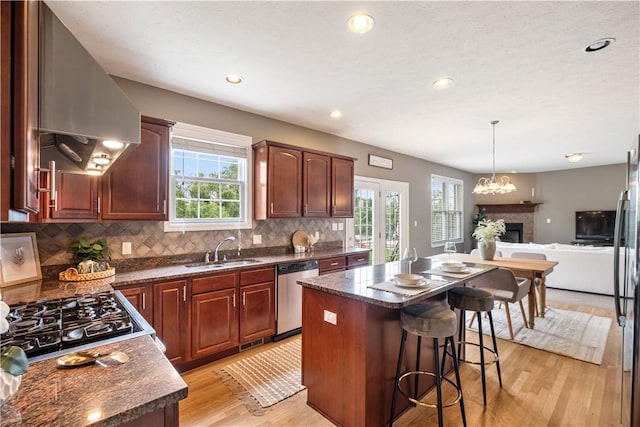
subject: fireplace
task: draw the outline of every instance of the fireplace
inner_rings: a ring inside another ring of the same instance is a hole
[[[505,242],[516,243],[523,243],[523,223],[505,223],[506,231],[502,236],[500,236],[501,241]]]

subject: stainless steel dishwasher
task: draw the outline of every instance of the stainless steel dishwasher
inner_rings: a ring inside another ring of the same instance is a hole
[[[277,295],[276,308],[276,334],[273,339],[277,341],[290,336],[301,332],[302,322],[302,286],[295,282],[301,278],[314,277],[319,275],[319,265],[317,260],[306,260],[286,263],[277,265],[277,276],[276,291]]]

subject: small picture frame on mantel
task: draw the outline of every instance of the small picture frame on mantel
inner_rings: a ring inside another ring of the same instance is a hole
[[[369,154],[368,163],[371,167],[372,166],[388,169],[393,169],[393,161],[392,159],[379,156],[371,154]]]
[[[42,279],[42,277],[35,233],[8,233],[6,234],[0,234],[0,287],[9,286]]]

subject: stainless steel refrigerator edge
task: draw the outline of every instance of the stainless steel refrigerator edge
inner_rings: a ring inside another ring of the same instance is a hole
[[[623,327],[622,340],[622,354],[621,369],[622,373],[621,390],[621,420],[623,426],[640,427],[640,318],[636,315],[640,309],[640,299],[638,283],[640,277],[639,264],[638,231],[640,230],[638,212],[638,181],[639,177],[638,162],[640,143],[640,136],[639,142],[635,149],[629,151],[627,158],[627,184],[618,201],[615,229],[614,268],[614,293],[616,316],[619,326]],[[622,281],[619,269],[619,258],[622,246],[624,259]]]

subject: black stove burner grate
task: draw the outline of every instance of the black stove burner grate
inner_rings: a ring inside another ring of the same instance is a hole
[[[48,353],[134,332],[134,323],[124,307],[111,291],[101,293],[76,295],[71,297],[10,305],[10,312],[7,318],[9,322],[9,330],[0,336],[0,348],[12,345],[21,347],[29,357]]]

